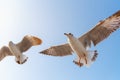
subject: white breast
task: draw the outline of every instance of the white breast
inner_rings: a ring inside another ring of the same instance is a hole
[[[83,55],[88,53],[87,52],[83,45],[82,44],[77,38],[73,37],[69,38],[68,37],[68,41],[71,47],[76,54],[80,57],[85,56]]]

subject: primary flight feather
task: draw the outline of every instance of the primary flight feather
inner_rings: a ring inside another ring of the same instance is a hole
[[[91,51],[87,50],[87,47],[90,47],[93,42],[94,46],[96,45],[103,40],[109,36],[109,35],[120,27],[120,10],[111,16],[102,21],[101,21],[92,29],[82,36],[78,38],[74,37],[73,34],[69,33],[70,34],[65,33],[65,35],[66,35],[68,39],[68,43],[56,46],[53,46],[40,52],[40,53],[48,55],[57,56],[61,56],[72,55],[72,53],[76,53],[78,57],[78,58],[79,59],[72,61],[76,64],[80,66],[84,66],[82,65],[89,66],[94,60],[95,62],[95,60],[97,56],[97,51],[95,50],[96,51]]]

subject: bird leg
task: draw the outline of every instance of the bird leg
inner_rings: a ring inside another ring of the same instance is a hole
[[[19,64],[22,64],[26,62],[28,58],[28,57],[22,62],[20,62],[19,60],[15,61]]]
[[[97,50],[95,50],[94,53],[94,55],[91,60],[94,61],[95,61],[98,55]]]
[[[87,65],[87,59],[85,53],[84,56],[85,62]]]
[[[77,61],[73,60],[74,63],[80,67],[84,66],[82,65],[84,64],[80,62],[80,58],[79,61]]]
[[[18,64],[22,64],[26,62],[28,58],[28,57],[21,55],[23,56],[18,56],[15,60]]]

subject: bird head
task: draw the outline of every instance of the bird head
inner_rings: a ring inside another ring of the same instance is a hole
[[[64,33],[64,35],[66,35],[68,37],[73,37],[73,34],[71,33],[66,34],[68,33]]]

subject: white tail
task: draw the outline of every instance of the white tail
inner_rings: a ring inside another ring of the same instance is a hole
[[[84,66],[88,67],[96,60],[93,60],[94,54],[95,56],[95,51],[87,51],[86,60],[87,58],[87,65],[85,59],[81,59],[81,61],[80,62],[84,64]]]

